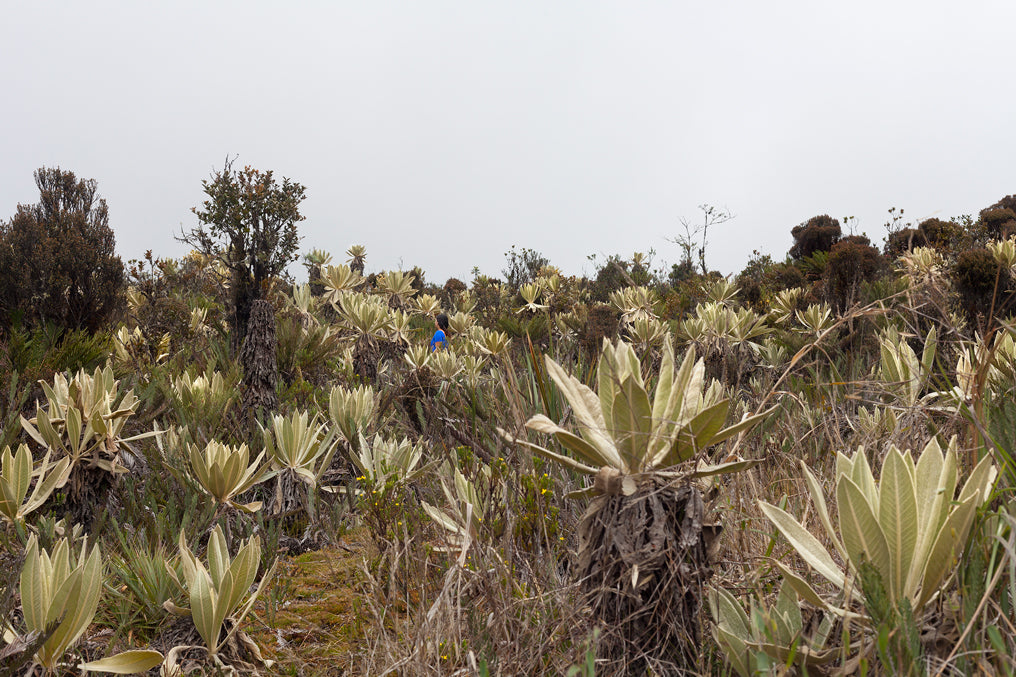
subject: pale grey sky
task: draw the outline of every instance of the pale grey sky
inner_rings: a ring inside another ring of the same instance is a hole
[[[901,207],[913,219],[975,212],[1016,189],[1016,58],[1013,45],[1015,2],[598,2],[593,0],[356,2],[0,2],[0,219],[12,216],[18,203],[38,200],[31,173],[40,166],[59,166],[98,181],[123,258],[139,257],[147,248],[164,257],[185,253],[172,234],[196,222],[189,210],[202,200],[200,184],[228,155],[307,185],[301,249],[324,248],[340,261],[350,243],[367,245],[369,270],[420,265],[437,284],[454,275],[468,281],[473,266],[498,275],[511,244],[538,249],[569,274],[592,271],[586,255],[656,250],[658,259],[677,261],[679,249],[664,239],[677,233],[681,216],[695,221],[700,202],[726,207],[738,218],[712,232],[708,261],[726,274],[740,269],[755,248],[781,259],[790,245],[790,228],[816,214],[857,217],[860,229],[880,243],[888,207]]]

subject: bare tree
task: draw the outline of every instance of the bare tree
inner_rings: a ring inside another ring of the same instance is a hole
[[[680,221],[685,233],[667,240],[681,247],[683,256],[682,265],[691,270],[693,266],[693,258],[697,255],[699,265],[703,275],[709,274],[706,263],[705,254],[708,243],[708,234],[710,227],[716,226],[731,220],[737,216],[725,208],[720,208],[707,204],[702,204],[698,207],[702,214],[702,224],[693,224],[682,216]]]

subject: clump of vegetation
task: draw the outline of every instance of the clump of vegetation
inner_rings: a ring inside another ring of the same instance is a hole
[[[823,275],[826,298],[840,311],[852,305],[859,299],[859,290],[861,283],[873,280],[882,268],[883,260],[878,250],[874,248],[865,236],[850,236],[839,241],[831,247]]]
[[[890,259],[895,259],[914,248],[928,246],[928,240],[925,232],[918,228],[903,228],[903,229],[890,233],[886,241],[884,248],[884,255]]]
[[[538,251],[524,247],[518,250],[513,246],[505,255],[507,262],[507,267],[501,272],[507,284],[514,289],[518,289],[523,285],[534,281],[543,267],[549,264],[549,260]]]
[[[626,260],[618,256],[611,256],[598,267],[594,278],[589,285],[589,299],[596,303],[604,303],[608,302],[611,294],[629,286],[636,286],[630,274],[631,264]]]
[[[839,241],[841,234],[841,229],[839,221],[827,215],[818,215],[793,228],[791,233],[795,242],[790,250],[790,256],[795,259],[807,258],[818,252],[827,252]]]
[[[580,336],[581,344],[588,355],[592,356],[597,354],[604,340],[613,340],[617,335],[620,325],[619,312],[613,307],[607,304],[592,304],[587,309],[586,313],[587,317]]]
[[[985,248],[975,248],[960,253],[953,266],[952,271],[958,293],[961,307],[969,323],[973,326],[988,326],[996,315],[1000,315],[1009,304],[1012,281],[1010,271],[998,262],[992,252]]]
[[[1005,239],[1016,233],[1016,211],[1009,208],[998,208],[986,212],[981,215],[981,221],[985,229],[990,236],[997,239]]]
[[[933,218],[920,222],[918,229],[927,245],[944,252],[954,251],[962,238],[964,233],[962,226],[953,221],[946,221]]]
[[[78,179],[72,171],[43,167],[35,172],[35,182],[41,195],[38,204],[20,205],[14,217],[0,225],[0,324],[6,331],[15,320],[32,328],[51,323],[61,329],[99,330],[123,307],[124,265],[115,252],[115,236],[108,223],[108,208],[104,199],[99,198],[96,180]]]

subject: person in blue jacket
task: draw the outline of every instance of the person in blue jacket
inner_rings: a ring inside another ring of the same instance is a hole
[[[439,348],[447,349],[448,345],[447,338],[445,333],[449,327],[449,323],[448,316],[444,313],[439,313],[435,319],[436,332],[430,342],[430,346],[432,353]]]

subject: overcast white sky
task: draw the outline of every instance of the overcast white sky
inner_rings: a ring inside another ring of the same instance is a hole
[[[657,250],[657,260],[677,261],[679,249],[664,238],[677,234],[681,217],[696,221],[701,202],[728,208],[738,216],[712,233],[707,262],[728,274],[741,268],[755,248],[781,259],[790,245],[789,228],[816,214],[857,217],[859,228],[880,243],[888,207],[901,207],[913,219],[973,213],[1016,190],[1016,2],[680,2],[561,0],[482,2],[134,2],[28,3],[0,0],[0,219],[12,216],[18,204],[38,201],[32,174],[38,166],[59,166],[98,181],[124,259],[152,250],[161,257],[185,253],[172,235],[196,223],[189,209],[202,201],[200,183],[230,155],[306,185],[302,251],[323,247],[340,260],[351,243],[367,245],[369,270],[420,265],[437,284],[452,275],[468,280],[473,265],[494,276],[504,267],[504,253],[513,244],[540,250],[567,273],[592,272],[586,256]]]

